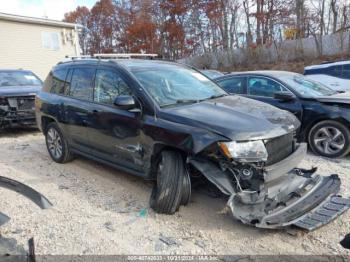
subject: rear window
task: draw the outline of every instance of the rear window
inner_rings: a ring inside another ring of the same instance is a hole
[[[22,86],[40,86],[42,85],[42,81],[32,73],[27,71],[0,71],[0,89],[1,87]]]

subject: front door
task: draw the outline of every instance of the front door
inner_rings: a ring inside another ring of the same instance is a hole
[[[291,112],[301,121],[302,115],[302,105],[296,96],[295,99],[288,101],[284,101],[274,98],[274,94],[277,92],[292,92],[289,90],[280,83],[272,79],[266,77],[260,76],[249,76],[247,83],[247,97],[261,101],[272,105],[284,110]]]
[[[104,67],[100,67],[96,72],[94,94],[94,101],[92,111],[90,118],[92,122],[92,129],[89,135],[92,152],[95,156],[102,159],[126,168],[132,169],[136,171],[141,171],[143,164],[143,148],[141,142],[141,114],[139,110],[134,111],[130,111],[118,108],[113,104],[116,97],[122,95],[133,95],[133,91],[124,80],[119,72],[114,68]]]

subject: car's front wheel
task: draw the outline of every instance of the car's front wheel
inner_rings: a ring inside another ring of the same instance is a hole
[[[70,161],[74,158],[69,148],[67,141],[56,123],[51,123],[47,126],[45,134],[47,148],[50,155],[53,160],[58,163],[65,163]]]
[[[327,157],[332,158],[342,157],[348,154],[350,150],[350,133],[348,129],[341,123],[333,120],[326,120],[318,123],[314,125],[311,129],[309,133],[308,139],[310,147],[314,153],[323,156]]]
[[[179,208],[180,205],[186,205],[189,201],[191,190],[190,188],[191,186],[189,175],[186,171],[185,164],[183,159],[180,153],[173,151],[163,151],[161,154],[160,159],[157,166],[157,180],[152,192],[150,201],[150,205],[157,213],[171,214],[175,213]]]

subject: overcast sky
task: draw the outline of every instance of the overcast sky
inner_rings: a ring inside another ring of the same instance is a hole
[[[28,16],[37,17],[41,18],[46,17],[50,19],[61,20],[64,18],[64,13],[74,10],[78,6],[86,5],[89,8],[91,8],[97,0],[0,0],[0,12]]]

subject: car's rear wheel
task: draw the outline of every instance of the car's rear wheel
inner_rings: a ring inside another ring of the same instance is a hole
[[[67,141],[56,123],[50,123],[47,127],[45,132],[46,142],[47,148],[50,155],[53,160],[58,163],[65,163],[70,161],[73,159],[73,155],[70,150]]]
[[[166,214],[172,214],[176,212],[181,204],[185,206],[188,202],[190,197],[190,189],[191,185],[189,176],[186,171],[185,164],[182,157],[179,153],[172,151],[163,151],[161,154],[160,159],[157,166],[157,180],[152,192],[150,200],[150,205],[156,212]]]
[[[350,150],[350,133],[348,129],[341,123],[333,120],[326,120],[318,123],[314,125],[311,129],[309,133],[308,139],[310,147],[314,153],[323,156],[327,157],[332,158],[342,157],[348,154]]]

